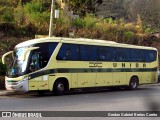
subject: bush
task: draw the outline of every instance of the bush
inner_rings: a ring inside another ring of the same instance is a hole
[[[4,76],[0,76],[0,89],[5,89],[5,81]]]
[[[86,27],[85,26],[85,21],[82,19],[78,18],[71,21],[71,26],[77,28],[78,29]]]
[[[5,6],[1,8],[2,13],[0,15],[0,22],[3,23],[10,23],[14,22],[13,12],[11,11],[13,11],[12,7],[7,7]]]
[[[2,60],[0,58],[0,76],[4,76],[6,72],[6,68],[7,69],[5,65],[3,63],[2,65]]]
[[[24,5],[25,21],[26,24],[31,24],[31,23],[37,28],[38,32],[42,33],[43,30],[43,34],[44,32],[45,34],[44,29],[47,30],[49,29],[47,28],[43,28],[46,26],[48,27],[49,25],[50,15],[50,11],[46,11],[44,6],[43,2],[41,2],[37,0],[34,0],[30,2],[25,5]],[[48,25],[46,25],[47,23]],[[44,25],[45,23],[45,26]]]
[[[74,37],[81,37],[93,39],[101,39],[105,40],[114,41],[121,43],[131,44],[142,45],[143,41],[148,38],[145,36],[149,35],[142,30],[143,29],[137,28],[137,23],[126,23],[123,19],[117,20],[113,20],[98,18],[92,15],[87,15],[86,17],[82,18],[75,19],[70,21],[71,20],[63,19],[59,19],[56,23],[56,27],[57,27],[55,31],[56,36],[67,37],[69,37],[69,32],[73,32],[74,33]]]
[[[0,58],[0,89],[4,89],[5,87],[5,81],[4,76],[6,72],[6,67],[3,63],[2,65],[2,62]]]
[[[85,27],[92,30],[95,26],[98,21],[98,17],[97,19],[94,15],[87,14],[85,18],[84,16]]]

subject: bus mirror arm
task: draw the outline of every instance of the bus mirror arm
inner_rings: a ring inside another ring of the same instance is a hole
[[[10,51],[6,53],[2,56],[2,63],[5,64],[5,57],[9,55],[9,54],[13,54],[13,51]],[[13,55],[12,56],[13,58]]]
[[[39,47],[32,47],[28,48],[28,49],[24,51],[24,53],[21,58],[21,60],[25,61],[26,59],[26,54],[30,51],[37,49],[39,49]]]

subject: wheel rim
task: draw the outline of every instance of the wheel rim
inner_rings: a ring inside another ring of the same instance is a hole
[[[62,91],[64,91],[64,85],[61,83],[60,82],[57,86],[58,91],[64,92]]]
[[[136,81],[132,81],[131,84],[132,88],[136,88],[137,86],[137,85]]]

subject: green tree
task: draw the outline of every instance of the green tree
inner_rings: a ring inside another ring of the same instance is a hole
[[[6,67],[3,63],[2,65],[2,60],[0,58],[0,76],[5,75],[7,67],[6,69]]]
[[[42,0],[31,0],[33,1],[29,2],[25,5],[24,5],[25,21],[26,24],[32,24],[36,27],[38,31],[40,31],[44,33],[45,32],[44,29],[47,29],[48,30],[50,15],[50,10],[47,10],[49,9],[45,6],[45,2]]]
[[[124,6],[127,11],[128,20],[132,21],[136,21],[137,19],[137,14],[140,15],[141,19],[143,23],[143,24],[147,24],[153,27],[153,28],[155,27],[159,29],[160,25],[160,13],[159,15],[160,7],[160,1],[158,0],[125,0],[124,5]]]
[[[91,14],[95,13],[97,3],[98,4],[102,4],[103,2],[103,0],[70,0],[66,2],[68,5],[70,10],[71,10],[76,14],[81,15],[79,16],[84,16],[88,13],[93,13]]]

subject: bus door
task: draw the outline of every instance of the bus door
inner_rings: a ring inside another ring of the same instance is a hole
[[[49,78],[48,74],[51,72],[47,69],[47,65],[53,52],[55,49],[58,43],[54,42],[48,42],[44,43],[39,43],[35,45],[35,47],[39,47],[39,49],[34,49],[36,50],[32,51],[30,58],[29,69],[29,74],[30,72],[32,77],[33,75],[33,80],[32,78],[29,82],[29,85],[30,89],[44,90],[48,90],[49,88]]]
[[[43,63],[44,59],[43,59],[41,54],[38,52],[33,52],[33,54],[32,54],[29,66],[29,70],[31,74],[30,75],[29,86],[29,90],[47,90],[48,88],[48,75],[43,74],[45,73],[45,71],[39,71],[39,69],[43,68],[44,64],[43,66],[44,62]]]

